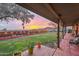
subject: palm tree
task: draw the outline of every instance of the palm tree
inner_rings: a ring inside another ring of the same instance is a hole
[[[24,30],[24,25],[25,23],[29,23],[30,22],[30,18],[33,19],[34,17],[34,15],[32,14],[26,9],[16,4],[12,3],[0,3],[0,19],[1,21],[5,21],[9,22],[10,19],[11,21],[11,18],[17,18],[15,19],[20,20],[23,22],[22,24]],[[13,20],[14,19],[12,19],[12,20]]]

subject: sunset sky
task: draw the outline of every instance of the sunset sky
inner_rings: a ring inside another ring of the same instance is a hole
[[[29,24],[25,24],[25,29],[29,30],[30,29],[36,29],[48,27],[53,27],[54,28],[56,26],[49,26],[48,23],[52,21],[49,21],[49,20],[38,15],[32,12],[31,13],[35,15],[34,20],[33,18]],[[21,26],[22,22],[21,21],[17,21],[16,18],[14,21],[10,21],[8,24],[4,21],[0,22],[0,29],[6,28],[10,30],[21,30],[22,28],[22,24]],[[56,24],[55,22],[54,24]]]

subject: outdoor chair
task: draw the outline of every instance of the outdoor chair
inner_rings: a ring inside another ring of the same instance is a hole
[[[69,43],[72,44],[78,45],[79,43],[79,37],[75,37],[75,38],[70,40]]]

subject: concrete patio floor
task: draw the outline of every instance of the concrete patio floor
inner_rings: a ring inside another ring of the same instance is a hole
[[[63,37],[65,38],[61,40],[60,44],[60,48],[55,49],[53,48],[47,47],[42,45],[42,48],[40,49],[37,48],[37,46],[35,46],[33,56],[79,56],[79,46],[77,45],[70,45],[69,43],[70,39],[71,39],[75,38],[70,35],[72,34],[67,34]],[[28,50],[27,50],[23,52],[22,55],[23,56],[28,56]]]
[[[65,38],[61,40],[63,41],[60,42],[60,48],[57,48],[56,52],[55,52],[54,56],[79,56],[79,46],[77,45],[73,45],[69,44],[70,39],[71,39],[75,38],[70,35],[72,34],[67,34],[63,37]]]
[[[52,56],[55,50],[55,49],[50,48],[42,45],[43,46],[39,49],[38,47],[37,49],[37,46],[34,47],[33,56]],[[28,50],[27,50],[23,52],[22,55],[23,56],[28,56]]]

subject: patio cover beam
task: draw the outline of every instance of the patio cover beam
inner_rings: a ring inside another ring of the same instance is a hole
[[[79,4],[75,4],[75,3],[72,4],[68,3],[70,4],[60,3],[50,3],[52,4],[44,3],[19,3],[21,4],[17,4],[19,5],[26,8],[27,9],[28,9],[46,18],[56,23],[57,23],[57,19],[61,19],[66,26],[71,26],[77,22],[78,20],[79,22],[78,18],[79,20]]]
[[[58,14],[54,11],[52,6],[49,4],[45,3],[41,4],[43,3],[38,4],[40,3],[21,3],[17,4],[27,9],[36,13],[36,14],[40,14],[39,15],[44,17],[56,23],[58,22],[58,19],[62,21],[62,20]]]

